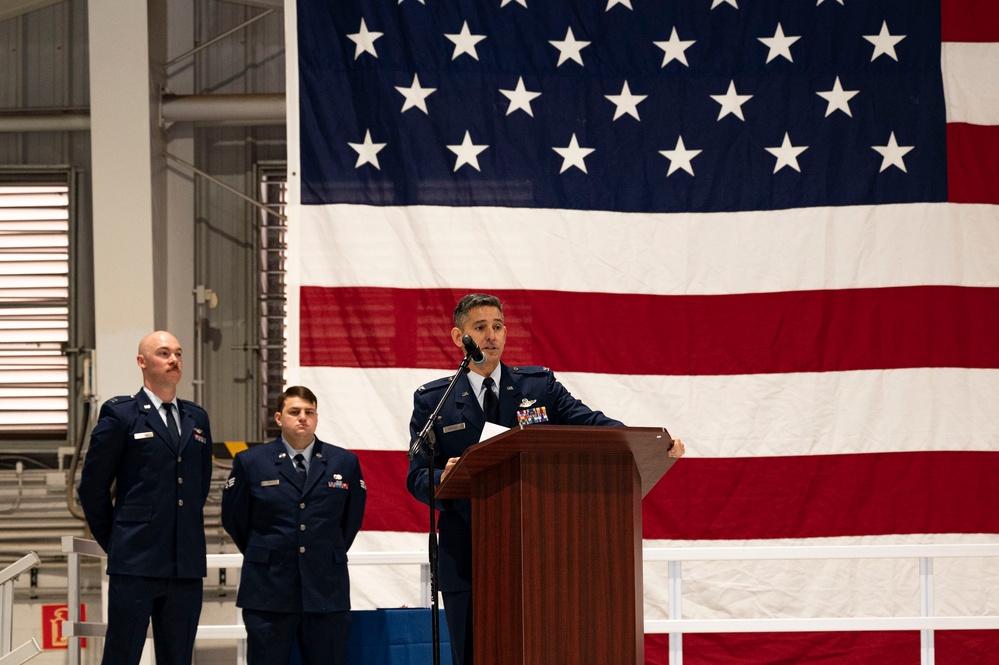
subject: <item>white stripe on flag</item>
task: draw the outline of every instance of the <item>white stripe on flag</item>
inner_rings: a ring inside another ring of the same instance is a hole
[[[920,285],[999,286],[995,258],[999,253],[999,230],[993,205],[915,204],[801,209],[720,214],[651,214],[498,208],[302,206],[301,284],[313,286],[353,286],[411,288],[463,288],[487,278],[490,290],[519,289],[659,295],[748,293]]]
[[[555,376],[580,400],[631,426],[664,426],[686,442],[689,457],[748,457],[871,452],[908,452],[938,450],[999,450],[999,383],[999,370],[944,368],[727,376],[644,376],[560,373]],[[330,368],[302,367],[300,380],[321,395],[326,406],[317,434],[322,439],[345,444],[356,450],[406,450],[413,391],[424,381],[447,375],[447,370]]]
[[[962,122],[980,125],[999,125],[999,49],[999,43],[954,43],[942,43],[942,68],[946,107],[947,122]]]

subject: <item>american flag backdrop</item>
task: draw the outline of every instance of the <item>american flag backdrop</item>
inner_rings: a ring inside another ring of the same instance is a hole
[[[415,387],[453,371],[461,357],[449,338],[451,311],[461,294],[484,290],[503,299],[509,334],[505,362],[548,365],[583,402],[633,426],[667,426],[689,450],[643,503],[645,545],[996,542],[999,525],[999,6],[990,0],[299,0],[287,9],[289,105],[291,381],[311,386],[321,399],[319,436],[358,452],[370,492],[364,529],[354,548],[397,551],[425,549],[427,511],[405,491],[409,421]],[[907,561],[710,563],[684,565],[684,617],[911,616],[919,614],[918,563]],[[919,634],[909,633],[686,635],[684,663],[918,663]],[[999,615],[999,565],[994,561],[937,561],[937,614]],[[401,567],[354,573],[354,607],[414,605],[418,599],[418,573]],[[999,651],[995,632],[953,631],[936,633],[937,663],[988,663]],[[645,617],[666,618],[665,569],[645,566]],[[646,662],[666,663],[667,635],[646,635]]]

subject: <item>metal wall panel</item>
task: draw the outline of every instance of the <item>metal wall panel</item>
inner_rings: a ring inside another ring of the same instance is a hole
[[[215,437],[233,440],[257,440],[262,436],[257,404],[259,398],[258,317],[259,270],[256,252],[260,217],[256,208],[214,184],[202,181],[197,190],[197,239],[202,245],[198,263],[198,282],[214,290],[219,296],[218,308],[208,311],[205,354],[205,405],[211,413]],[[197,94],[284,93],[284,50],[283,13],[274,11],[200,51],[195,57],[195,85]],[[259,198],[254,180],[254,165],[262,161],[286,160],[287,149],[284,126],[262,127],[202,127],[195,132],[196,166],[252,197]],[[196,42],[204,43],[263,14],[266,10],[236,3],[207,0],[196,4],[194,21]]]
[[[199,93],[250,93],[285,92],[285,76],[283,12],[245,6],[237,3],[208,0],[199,3],[195,28],[201,42],[255,19],[248,26],[205,49],[199,58],[198,77]]]
[[[87,15],[85,2],[66,0],[51,6],[0,21],[0,111],[0,115],[15,112],[45,112],[86,109],[89,103],[89,86],[87,48]],[[0,165],[72,165],[80,168],[89,167],[89,136],[84,132],[32,132],[22,133],[0,132]]]
[[[49,112],[88,107],[87,2],[65,0],[43,8],[13,16],[0,22],[0,112],[0,119],[11,114]],[[89,202],[90,136],[86,131],[16,132],[0,131],[0,164],[9,175],[22,168],[28,174],[51,170],[66,172],[67,166],[72,169],[74,199],[71,203],[71,250],[72,315],[68,347],[79,348],[93,345],[93,301],[89,233],[91,214]],[[67,441],[29,440],[4,442],[5,451],[49,453]],[[82,409],[78,401],[71,398],[69,412],[70,425],[67,438],[73,439],[86,424],[79,421]],[[82,382],[78,358],[70,356],[70,395],[74,397]]]
[[[195,236],[189,240],[196,257],[196,282],[219,292],[219,307],[206,313],[208,340],[204,347],[203,402],[211,410],[217,439],[254,440],[261,434],[257,405],[258,367],[255,348],[258,336],[257,305],[258,282],[256,252],[258,216],[253,207],[210,181],[192,175],[195,202],[189,213],[195,220]],[[175,94],[283,93],[285,88],[284,13],[227,0],[150,0],[164,5],[165,23],[152,29],[170,30],[168,60],[204,44],[208,45],[166,69],[165,91]],[[0,22],[0,113],[89,109],[88,13],[86,0],[65,0]],[[240,127],[199,127],[167,130],[168,142],[174,135],[193,137],[193,150],[185,153],[198,168],[251,196],[258,196],[253,174],[257,161],[284,161],[287,152],[284,126]],[[0,132],[0,164],[11,166],[66,165],[76,168],[87,184],[91,173],[89,132]],[[80,208],[76,221],[88,239],[91,213],[88,206]],[[92,307],[79,311],[82,331],[92,330]],[[167,200],[167,205],[178,209],[191,203]],[[244,24],[248,24],[213,43],[208,42]],[[89,192],[81,192],[82,200],[89,201]],[[189,339],[188,330],[177,333]],[[194,375],[190,363],[185,373]]]

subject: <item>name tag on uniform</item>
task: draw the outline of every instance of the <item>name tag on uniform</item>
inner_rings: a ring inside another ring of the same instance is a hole
[[[261,482],[261,487],[265,487],[276,486],[280,484],[280,479],[275,479],[273,480],[266,480]]]
[[[138,440],[143,439],[148,439],[154,437],[154,433],[150,431],[151,432],[140,432],[134,434],[134,439]]]
[[[446,426],[442,429],[444,433],[449,433],[455,431],[463,430],[465,427],[465,423],[463,422],[457,424]]]

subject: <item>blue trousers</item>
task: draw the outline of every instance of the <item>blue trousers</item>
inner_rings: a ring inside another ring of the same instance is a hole
[[[289,663],[293,645],[297,643],[302,665],[348,665],[348,646],[350,631],[350,611],[323,613],[288,613],[243,609],[242,611],[247,633],[247,665],[283,665]]]
[[[443,605],[448,629],[453,665],[473,665],[472,600],[472,591],[462,592],[442,592]]]
[[[152,620],[156,665],[190,665],[192,661],[194,644],[203,601],[203,579],[158,578],[113,574],[109,578],[108,605],[108,625],[105,637],[102,665],[136,665],[140,662],[150,622]]]

